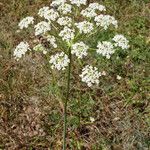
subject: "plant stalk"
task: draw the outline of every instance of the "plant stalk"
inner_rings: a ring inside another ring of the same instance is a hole
[[[67,89],[66,98],[64,104],[64,123],[63,138],[63,150],[66,150],[66,144],[67,130],[67,104],[69,99],[70,91],[70,82],[71,78],[70,80],[71,74],[71,63],[72,61],[71,58],[72,60],[71,55],[71,48],[69,48],[69,56],[70,62],[68,68],[67,83]]]

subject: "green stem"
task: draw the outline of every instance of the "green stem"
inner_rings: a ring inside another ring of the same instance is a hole
[[[80,94],[80,97],[78,101],[79,113],[79,129],[81,126],[81,101],[82,99],[81,90],[79,96]]]
[[[70,91],[70,83],[71,69],[71,60],[72,62],[71,57],[71,48],[69,48],[69,56],[70,62],[68,68],[67,83],[67,90],[66,97],[64,105],[64,123],[63,138],[63,150],[66,150],[66,137],[67,131],[66,133],[67,129],[67,104],[69,99]]]

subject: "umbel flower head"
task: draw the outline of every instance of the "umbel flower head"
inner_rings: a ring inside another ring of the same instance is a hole
[[[49,9],[49,7],[44,7],[40,9],[38,13],[39,16],[43,17],[49,21],[54,21],[59,17],[59,13],[52,8],[53,9]]]
[[[62,4],[58,7],[58,11],[59,11],[63,14],[65,15],[72,12],[71,8],[72,10],[72,6],[66,3],[64,3]]]
[[[29,25],[34,23],[34,18],[32,17],[27,17],[23,19],[22,19],[18,25],[20,28],[20,29],[27,28],[28,28]]]
[[[56,54],[51,56],[50,61],[49,61],[51,65],[51,68],[54,69],[54,68],[58,70],[64,70],[68,65],[70,61],[67,55],[63,52],[59,53]]]
[[[91,23],[87,21],[82,21],[84,22],[75,23],[76,27],[78,28],[80,33],[85,33],[85,34],[89,33],[94,29],[94,25]]]
[[[102,73],[98,72],[98,68],[88,65],[86,66],[82,69],[82,74],[81,72],[80,76],[82,80],[82,82],[84,82],[89,86],[87,87],[91,87],[95,85],[95,84],[98,85],[99,83],[99,77],[102,75],[100,74]]]
[[[102,5],[101,5],[98,3],[90,3],[88,8],[95,10],[102,11],[106,11],[106,7]]]
[[[131,46],[129,46],[129,42],[124,36],[119,34],[120,35],[116,35],[113,39],[114,43],[115,41],[115,46],[117,47],[121,47],[123,49],[127,49]]]
[[[66,26],[71,27],[72,23],[72,18],[71,18],[67,16],[59,18],[58,17],[57,23],[61,26]]]
[[[106,11],[106,10],[105,6],[101,5],[98,3],[90,3],[88,7],[85,9],[81,11],[81,14],[85,17],[90,18],[98,16],[97,15],[96,11],[98,10],[99,11]]]
[[[65,3],[67,1],[65,0],[53,0],[51,4],[50,5],[50,6],[55,7]]]
[[[96,16],[97,14],[95,10],[96,9],[92,9],[88,7],[89,8],[85,8],[87,9],[81,11],[81,13],[84,17],[91,18]]]
[[[45,16],[49,10],[49,7],[42,7],[41,9],[40,7],[38,14],[40,17],[44,17],[45,19]]]
[[[66,26],[65,26],[63,30],[60,31],[59,36],[63,38],[61,39],[68,42],[72,40],[73,40],[75,35],[74,34],[75,30],[70,28]]]
[[[97,48],[97,53],[102,55],[103,56],[104,56],[108,59],[110,59],[111,56],[115,51],[114,47],[112,43],[107,41],[102,41],[104,42],[99,42],[97,46],[98,50]]]
[[[103,27],[105,30],[109,28],[108,27],[111,25],[114,25],[116,29],[118,27],[118,23],[116,19],[112,16],[108,15],[101,15],[103,14],[96,16],[95,19],[96,25],[99,26]]]
[[[82,4],[85,5],[86,5],[87,1],[88,0],[70,0],[71,4],[74,4],[78,6],[79,8]]]
[[[29,44],[26,42],[20,42],[16,47],[14,51],[14,54],[13,54],[16,60],[19,60],[24,54],[25,56],[25,54],[29,49],[30,51]]]
[[[76,55],[77,57],[82,59],[85,55],[86,57],[88,53],[87,52],[87,51],[89,47],[81,41],[81,42],[73,44],[72,47],[71,53]]]
[[[49,23],[44,21],[41,22],[34,26],[35,30],[35,34],[36,36],[39,35],[47,33],[46,32],[51,30],[51,27]]]

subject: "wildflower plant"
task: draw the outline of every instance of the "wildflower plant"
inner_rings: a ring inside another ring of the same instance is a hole
[[[28,44],[26,41],[21,41],[15,49],[14,52],[14,57],[17,61],[26,55],[27,51],[40,51],[49,58],[49,62],[52,70],[55,69],[59,71],[59,72],[64,71],[68,68],[67,75],[67,89],[66,96],[64,104],[64,122],[63,145],[63,150],[67,149],[66,148],[66,141],[67,107],[67,103],[69,99],[70,89],[71,71],[72,65],[75,61],[87,65],[79,65],[78,69],[80,70],[79,76],[82,82],[90,88],[94,88],[95,86],[99,86],[100,78],[104,73],[100,71],[102,69],[92,65],[92,60],[90,64],[84,61],[88,58],[91,60],[96,58],[91,58],[90,52],[94,53],[98,56],[101,55],[106,59],[110,59],[117,49],[124,50],[129,48],[129,41],[121,34],[115,34],[112,38],[108,37],[108,40],[101,41],[97,40],[95,45],[92,47],[90,46],[94,44],[89,44],[88,40],[90,39],[92,35],[105,31],[112,27],[116,30],[118,27],[118,21],[112,16],[106,14],[106,7],[98,3],[90,3],[87,7],[87,0],[53,0],[50,5],[39,9],[37,13],[38,17],[42,21],[37,23],[36,19],[30,16],[25,18],[21,20],[18,26],[21,30],[33,25],[33,29],[35,37],[35,40],[39,36],[43,37],[48,43],[51,49],[46,48],[42,42],[40,42],[33,46]],[[90,43],[93,42],[91,38]],[[82,66],[82,68],[79,67]]]

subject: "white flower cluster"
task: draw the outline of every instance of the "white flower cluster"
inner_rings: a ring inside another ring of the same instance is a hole
[[[76,27],[78,28],[80,33],[85,33],[85,34],[89,33],[94,29],[94,25],[91,23],[87,21],[82,21],[84,22],[75,23]]]
[[[64,17],[62,17],[57,20],[57,23],[62,26],[66,26],[71,27],[72,23],[72,19],[70,17],[66,16]]]
[[[78,42],[80,43],[76,43],[72,45],[72,48],[71,53],[76,55],[77,57],[82,59],[84,56],[87,56],[87,51],[89,47],[85,44],[82,42]]]
[[[71,29],[68,27],[66,25],[62,31],[60,31],[59,36],[62,37],[63,40],[69,42],[69,41],[73,40],[75,35],[74,34],[75,30],[73,29]]]
[[[40,44],[36,45],[33,49],[35,51],[42,51],[44,53],[42,54],[47,54],[47,50],[46,49],[42,44]]]
[[[63,4],[58,7],[58,11],[59,11],[63,14],[65,15],[72,12],[72,10],[71,12],[72,6],[69,4],[65,3]]]
[[[70,0],[71,4],[74,4],[78,6],[79,8],[82,4],[85,5],[86,5],[87,0]]]
[[[41,17],[45,17],[45,16],[47,13],[49,9],[49,7],[43,7],[39,9],[38,15]]]
[[[97,26],[100,26],[104,28],[105,30],[109,28],[108,27],[111,25],[114,25],[116,29],[118,27],[118,23],[116,19],[112,16],[108,15],[101,15],[103,14],[96,16],[94,20],[95,20]]]
[[[89,6],[90,10],[91,9],[102,11],[106,11],[106,7],[102,5],[101,5],[98,3],[90,3]]]
[[[45,34],[46,32],[51,30],[51,27],[49,23],[44,21],[41,22],[34,26],[35,30],[35,34],[36,36],[41,34]]]
[[[111,56],[115,51],[114,47],[112,43],[107,41],[102,41],[104,42],[99,42],[97,46],[98,50],[97,48],[97,53],[102,55],[103,56],[104,56],[108,59],[110,59]]]
[[[54,21],[59,17],[59,13],[53,9],[49,9],[49,7],[44,7],[40,9],[38,13],[39,16],[43,17],[48,20],[50,21]]]
[[[131,46],[129,46],[129,41],[122,35],[116,35],[113,39],[113,41],[116,43],[114,45],[117,47],[121,47],[123,49],[127,49]]]
[[[59,53],[58,53],[54,55],[52,55],[49,62],[50,62],[51,66],[52,69],[56,68],[58,70],[63,70],[67,67],[70,62],[70,61],[67,55],[63,52]]]
[[[56,39],[55,37],[51,35],[47,35],[46,38],[48,42],[50,42],[51,45],[55,48],[57,48]]]
[[[29,44],[26,42],[19,42],[21,43],[17,45],[14,51],[14,54],[13,54],[16,60],[19,60],[24,54],[25,56],[25,54],[29,49],[30,51]]]
[[[99,83],[99,78],[101,75],[101,73],[97,71],[99,70],[95,67],[88,65],[86,66],[82,69],[82,74],[80,74],[80,76],[82,80],[82,82],[85,82],[88,86],[89,87],[94,86],[94,84],[98,85]]]
[[[102,11],[106,11],[106,10],[105,6],[101,5],[98,3],[90,3],[90,4],[86,9],[81,11],[81,13],[84,17],[91,18],[97,16],[96,10],[97,12],[97,10]]]
[[[65,3],[67,1],[65,0],[53,0],[50,6],[55,7]]]
[[[92,9],[88,7],[88,8],[85,9],[81,11],[81,13],[84,17],[91,18],[96,16],[97,14],[94,9]]]
[[[23,19],[22,19],[18,25],[20,29],[27,28],[28,28],[29,25],[34,23],[34,18],[32,17],[27,17]]]

